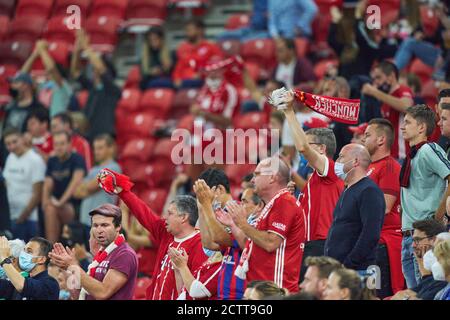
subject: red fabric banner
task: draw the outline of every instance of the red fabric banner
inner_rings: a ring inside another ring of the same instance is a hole
[[[350,124],[357,124],[360,108],[360,100],[354,99],[347,99],[324,96],[315,95],[298,90],[294,90],[294,93],[297,99],[313,110],[324,115],[335,121]]]

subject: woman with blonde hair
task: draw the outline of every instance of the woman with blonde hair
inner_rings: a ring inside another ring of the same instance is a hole
[[[336,270],[331,273],[328,279],[327,287],[324,292],[324,300],[371,300],[375,299],[372,293],[364,284],[361,278],[357,272],[353,270],[349,269],[342,268]]]
[[[284,297],[290,293],[287,289],[278,287],[274,282],[270,281],[251,281],[248,285],[244,293],[244,300],[257,300],[272,299],[276,299]]]
[[[435,257],[438,260],[434,262],[431,268],[432,274],[434,279],[440,281],[447,281],[447,286],[443,289],[436,295],[435,300],[450,300],[450,240],[445,240],[447,241],[442,241],[437,244],[436,245],[433,251]]]

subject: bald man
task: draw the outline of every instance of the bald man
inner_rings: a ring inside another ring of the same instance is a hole
[[[343,147],[335,164],[335,174],[344,181],[345,188],[338,201],[333,214],[333,221],[325,245],[325,255],[336,259],[347,267],[361,272],[366,271],[369,266],[375,265],[376,252],[385,215],[385,202],[383,193],[380,189],[367,175],[367,170],[371,161],[369,153],[364,146],[357,144],[349,144]]]
[[[266,204],[256,221],[255,227],[249,224],[244,214],[238,214],[234,207],[230,208],[229,213],[236,225],[247,237],[246,245],[235,273],[239,278],[243,278],[250,282],[254,280],[262,280],[273,281],[280,287],[286,288],[291,292],[297,292],[302,254],[306,235],[303,209],[297,203],[295,199],[286,188],[290,178],[290,171],[286,164],[278,157],[273,157],[262,160],[255,169],[252,181],[255,187],[255,191]]]

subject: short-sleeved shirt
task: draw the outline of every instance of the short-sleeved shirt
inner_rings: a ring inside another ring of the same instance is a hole
[[[368,169],[367,174],[380,188],[384,194],[395,196],[396,200],[390,212],[385,215],[382,233],[385,230],[397,230],[401,229],[400,204],[400,183],[399,178],[401,167],[399,163],[391,156],[386,157],[371,163]]]
[[[52,195],[59,199],[64,193],[70,183],[73,175],[76,170],[82,170],[86,173],[86,169],[84,160],[79,154],[75,153],[71,153],[68,159],[61,161],[58,157],[54,156],[49,158],[47,166],[46,177],[52,178],[54,185]]]
[[[401,187],[401,194],[402,220],[402,230],[411,230],[413,222],[433,217],[435,212],[438,208],[443,196],[447,184],[445,179],[450,175],[450,161],[446,158],[446,154],[440,146],[435,143],[427,143],[420,148],[411,162],[411,170],[409,188]]]
[[[344,187],[343,181],[337,177],[334,171],[334,161],[330,159],[326,158],[325,169],[322,175],[321,175],[315,170],[309,179],[300,200],[301,204],[306,216],[306,227],[307,241],[322,240],[326,239],[330,227],[333,219],[333,212],[340,195]]]
[[[33,184],[44,181],[46,166],[43,160],[34,150],[30,149],[20,156],[19,157],[13,153],[10,153],[7,158],[3,174],[6,181],[7,193],[10,210],[11,219],[16,220],[28,204],[33,194]],[[31,221],[37,221],[37,208],[34,208],[29,218]]]
[[[89,226],[91,223],[91,219],[89,215],[90,211],[99,206],[106,203],[116,204],[117,200],[117,196],[112,196],[106,193],[102,190],[100,190],[95,193],[91,195],[86,198],[81,202],[80,213],[80,221],[84,224]],[[89,171],[88,175],[84,178],[84,182],[90,181],[97,178],[96,177],[102,169],[107,168],[116,172],[121,173],[121,169],[117,162],[111,161],[104,165],[95,166]]]
[[[399,159],[405,158],[408,151],[408,146],[405,142],[402,132],[400,128],[403,123],[404,119],[404,114],[396,110],[390,106],[384,103],[381,107],[381,113],[383,117],[391,122],[393,126],[394,130],[394,142],[391,148],[391,154],[394,158]],[[413,99],[413,95],[411,89],[405,86],[400,85],[398,89],[391,93],[391,96],[398,98],[408,98]]]
[[[208,297],[202,298],[203,299],[198,299],[192,298],[186,291],[186,300],[217,300],[218,275],[221,266],[221,262],[211,262],[207,260],[202,265],[202,266],[193,272],[194,277],[201,283],[203,284],[208,291]]]
[[[54,81],[50,80],[39,87],[39,94],[42,102],[49,107],[50,117],[52,117],[57,114],[67,111],[69,104],[73,91],[69,83],[65,80],[62,81],[62,85],[60,86]],[[47,100],[46,103],[41,99]]]
[[[50,155],[50,154],[53,150],[53,140],[52,136],[48,131],[44,136],[37,138],[32,138],[32,144],[36,151],[40,151],[46,155]]]
[[[248,266],[247,281],[250,282],[254,280],[266,280],[275,282],[280,287],[286,288],[291,292],[297,292],[299,279],[300,269],[306,235],[305,228],[305,216],[302,208],[296,203],[296,199],[288,192],[283,192],[273,203],[273,205],[267,215],[261,215],[256,226],[257,230],[270,232],[280,236],[283,240],[279,248],[272,252],[268,252],[254,243],[252,252],[249,257]]]
[[[126,276],[127,280],[123,286],[107,300],[132,300],[136,283],[138,266],[138,260],[135,252],[127,243],[123,243],[110,253],[96,268],[94,278],[102,283],[108,271],[112,269],[120,272]],[[87,295],[85,300],[94,300],[93,296]]]

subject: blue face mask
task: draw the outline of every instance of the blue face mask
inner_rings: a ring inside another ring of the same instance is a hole
[[[31,270],[33,270],[36,265],[36,263],[33,263],[32,260],[34,257],[34,256],[24,251],[23,250],[20,254],[19,259],[19,265],[22,270],[27,272],[31,272]]]
[[[6,279],[7,277],[5,272],[3,268],[1,266],[0,269],[0,279]]]
[[[69,291],[65,290],[60,290],[59,295],[59,300],[70,300],[70,296],[71,296]]]

